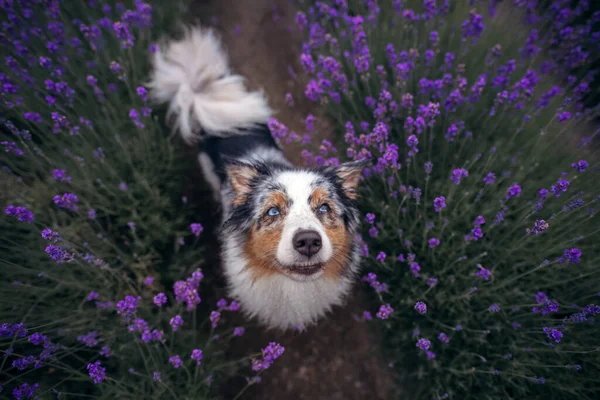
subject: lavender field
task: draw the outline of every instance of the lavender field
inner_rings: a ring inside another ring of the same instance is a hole
[[[600,57],[600,9],[593,2],[516,0],[494,1],[300,0],[273,3],[269,23],[285,25],[290,45],[297,47],[297,70],[282,64],[291,86],[272,85],[270,100],[280,112],[268,122],[272,135],[289,151],[300,152],[297,162],[310,166],[336,165],[347,160],[371,159],[373,167],[364,171],[359,202],[363,221],[361,274],[354,289],[356,301],[320,325],[340,324],[348,335],[361,339],[383,367],[376,374],[392,382],[371,398],[442,399],[592,399],[600,397],[598,315],[600,311],[600,225],[598,68]],[[224,296],[214,236],[218,208],[199,177],[193,155],[171,134],[163,109],[151,105],[146,87],[151,57],[165,36],[177,32],[178,24],[200,18],[206,25],[220,22],[198,3],[26,0],[1,2],[0,127],[0,398],[206,399],[303,397],[298,388],[329,380],[351,392],[362,393],[344,371],[300,381],[302,351],[290,339],[315,332],[268,333],[241,316],[238,303]],[[310,361],[309,369],[356,349],[332,347]],[[367,398],[335,389],[311,398]],[[245,32],[235,25],[224,27],[234,41]],[[264,59],[281,50],[267,47]],[[331,343],[344,340],[330,333]]]

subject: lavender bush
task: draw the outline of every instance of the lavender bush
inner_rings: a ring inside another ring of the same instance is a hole
[[[373,168],[365,172],[365,183],[360,204],[365,213],[363,255],[364,283],[381,305],[363,315],[362,320],[380,319],[385,332],[383,342],[391,367],[397,368],[413,398],[438,399],[562,398],[594,398],[600,389],[596,372],[600,364],[597,329],[600,263],[598,162],[590,147],[599,130],[593,121],[598,109],[585,109],[580,100],[589,91],[593,73],[584,67],[594,61],[585,47],[572,40],[563,47],[565,58],[561,64],[548,57],[551,38],[561,21],[545,18],[527,21],[530,1],[488,2],[333,0],[307,4],[296,18],[298,28],[307,34],[300,60],[309,77],[304,95],[324,107],[335,134],[332,140],[324,140],[317,151],[303,151],[307,164],[336,164],[342,159],[372,159]],[[288,141],[303,137],[274,120],[269,123],[275,137]],[[314,132],[314,116],[308,116],[307,133]]]
[[[0,2],[4,17],[0,37],[2,44],[0,162],[0,233],[0,393],[17,399],[91,396],[106,398],[213,398],[220,379],[239,373],[248,376],[248,385],[260,381],[260,373],[285,351],[275,342],[239,361],[224,358],[229,342],[244,335],[244,328],[230,324],[238,303],[224,299],[202,298],[204,255],[202,224],[193,217],[198,213],[182,196],[184,163],[176,155],[181,151],[167,140],[166,130],[148,104],[144,81],[157,35],[164,34],[183,7],[159,2],[151,5],[138,0],[128,3],[35,1]]]

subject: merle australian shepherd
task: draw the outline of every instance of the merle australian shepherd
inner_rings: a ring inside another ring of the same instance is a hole
[[[169,41],[160,45],[153,58],[153,70],[149,86],[155,103],[167,103],[172,124],[185,141],[199,144],[198,159],[206,180],[214,190],[215,197],[222,205],[223,224],[220,232],[223,266],[231,297],[238,301],[246,315],[257,318],[262,324],[272,328],[289,329],[314,323],[334,306],[342,304],[350,290],[359,266],[359,248],[356,237],[359,224],[359,213],[356,206],[357,188],[366,163],[353,161],[339,166],[310,169],[294,167],[285,157],[266,125],[272,113],[262,93],[248,91],[241,76],[230,73],[227,57],[213,31],[194,27],[188,29],[182,39]]]

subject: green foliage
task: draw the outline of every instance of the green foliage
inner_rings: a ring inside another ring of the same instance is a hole
[[[600,361],[593,307],[587,310],[587,322],[575,324],[570,316],[597,302],[600,271],[597,160],[580,142],[590,129],[595,113],[576,111],[577,95],[571,91],[583,80],[586,70],[568,85],[556,75],[540,73],[545,51],[529,58],[521,52],[531,27],[517,24],[522,18],[521,9],[508,5],[492,16],[484,8],[471,11],[460,2],[428,19],[408,21],[391,4],[353,1],[347,13],[339,2],[329,2],[337,14],[317,5],[309,15],[310,36],[304,54],[310,54],[316,65],[312,84],[325,89],[318,97],[336,129],[336,145],[358,159],[371,152],[375,166],[365,181],[360,204],[362,212],[375,214],[375,224],[366,224],[363,236],[368,253],[363,262],[364,271],[376,273],[372,286],[387,284],[388,290],[377,294],[378,301],[396,310],[384,322],[384,351],[416,398],[490,399],[511,398],[595,398],[600,386],[596,372]],[[438,104],[440,113],[419,134],[410,119],[427,114],[417,107]],[[481,13],[485,27],[482,34],[464,38],[461,23]],[[516,70],[508,76],[510,84],[501,89],[491,84],[509,60],[516,60]],[[444,73],[452,76],[441,91],[423,91],[421,79],[444,80]],[[550,303],[535,301],[539,291],[560,305],[557,313],[531,310],[548,308]],[[540,99],[556,84],[563,90],[544,107],[539,107]],[[451,91],[459,88],[463,101],[454,111],[446,101]],[[532,91],[521,89],[515,101],[498,101],[500,91],[518,92],[518,83]],[[581,261],[559,260],[568,248],[582,251]],[[480,240],[464,237],[473,234],[478,215],[485,219]],[[551,192],[561,178],[569,181],[568,189],[557,197]],[[447,137],[450,126],[463,122],[464,127],[452,141]],[[454,170],[462,168],[469,172],[457,185],[451,179]],[[542,328],[556,329],[565,334],[558,344]],[[402,2],[405,8],[425,13],[422,2]],[[442,69],[446,52],[452,52],[456,58],[451,68]],[[405,77],[398,73],[396,63],[414,63]],[[447,207],[436,213],[433,200],[444,195]],[[583,173],[570,166],[582,158],[590,165]],[[415,347],[420,337],[432,342],[428,352]],[[538,233],[532,232],[537,220],[549,223],[549,228]],[[539,79],[538,84],[521,81],[531,69]],[[428,311],[422,315],[413,308],[417,301],[426,302]],[[409,154],[412,134],[418,139],[418,154]],[[369,71],[358,72],[356,62],[368,59]],[[390,64],[387,47],[391,43],[398,59]],[[407,94],[414,96],[411,108],[400,105]],[[393,166],[393,145],[397,145],[399,167]],[[497,177],[492,185],[483,182],[490,171]],[[519,195],[508,195],[514,183],[522,189]],[[550,191],[546,200],[539,204],[542,187]],[[427,49],[435,54],[429,64],[424,61]],[[349,89],[345,91],[339,75],[346,75]],[[437,339],[440,332],[449,336],[449,344]],[[559,113],[571,112],[570,118],[560,122]],[[430,238],[440,239],[437,247],[429,248]],[[329,57],[341,64],[341,69],[332,68]],[[489,280],[483,279],[482,267],[490,272]],[[425,162],[432,162],[432,173],[426,172]],[[432,42],[430,32],[437,31],[439,39]],[[336,162],[321,156],[316,162]],[[486,83],[478,88],[477,81],[483,76]],[[364,16],[362,23],[350,18]],[[461,77],[467,81],[461,89]]]
[[[142,22],[146,4],[128,1],[123,10],[111,1],[109,14],[96,5],[68,1],[60,5],[14,5],[15,21],[6,24],[3,39],[11,43],[0,52],[15,61],[2,66],[3,79],[19,86],[15,93],[2,92],[3,129],[0,142],[13,142],[24,153],[0,152],[0,205],[4,214],[0,218],[0,323],[27,325],[29,337],[6,333],[7,324],[0,335],[0,384],[7,395],[24,382],[39,383],[39,398],[89,396],[110,399],[170,398],[181,399],[214,398],[220,381],[238,372],[240,363],[224,357],[233,336],[227,311],[223,311],[218,327],[211,329],[210,308],[215,309],[214,300],[207,298],[198,310],[188,310],[172,293],[173,282],[186,279],[192,272],[207,267],[203,234],[198,238],[189,228],[202,211],[187,202],[184,177],[196,165],[181,158],[181,149],[169,141],[166,129],[158,117],[162,112],[151,114],[140,88],[148,77],[152,44],[180,19],[184,4],[152,2],[152,25]],[[143,340],[142,332],[131,332],[134,321],[119,316],[114,306],[126,296],[140,297],[135,318],[145,319],[149,330],[163,339]],[[127,10],[135,14],[129,28],[134,44],[125,48],[111,25],[120,19],[125,23]],[[27,207],[36,217],[32,224],[25,223],[3,211],[10,205]],[[106,369],[104,382],[93,384],[88,364],[97,361]],[[77,195],[76,209],[60,207],[55,197],[68,193]],[[29,29],[29,38],[20,40],[27,52],[18,55],[11,35]],[[57,245],[68,255],[56,262],[45,251],[49,245]],[[74,91],[70,96],[49,86],[45,81],[64,82]],[[62,236],[62,241],[44,241],[40,232],[48,228]],[[153,296],[165,291],[170,302],[165,306],[153,305]],[[180,314],[185,323],[174,333],[168,321]],[[21,371],[13,363],[31,355],[35,360]],[[97,340],[89,346],[77,339],[96,331]],[[194,348],[204,352],[200,367],[190,357]],[[48,337],[39,344],[31,343],[31,334],[38,332]],[[184,364],[176,369],[167,360],[179,354]],[[41,123],[26,118],[26,112],[40,113]],[[64,181],[55,178],[57,170],[64,170]],[[54,52],[47,49],[49,41],[60,47]],[[105,346],[109,346],[111,356],[101,355]],[[88,28],[100,26],[97,37]],[[109,25],[99,22],[108,15]],[[49,29],[50,24],[61,27],[56,31]],[[131,110],[137,111],[139,118],[132,118]],[[33,28],[40,29],[38,36],[31,33]],[[33,17],[23,17],[30,9]],[[46,56],[51,66],[44,65]]]

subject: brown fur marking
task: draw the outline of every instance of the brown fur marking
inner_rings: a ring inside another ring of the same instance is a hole
[[[349,261],[350,250],[351,246],[351,238],[343,223],[333,227],[325,226],[325,231],[331,242],[333,250],[333,255],[329,262],[324,267],[324,273],[323,277],[330,280],[338,279],[343,273]]]
[[[284,217],[286,215],[289,201],[286,195],[283,192],[277,191],[270,194],[266,202],[260,222],[253,227],[246,242],[244,249],[248,263],[248,268],[251,269],[253,282],[261,278],[271,276],[279,272],[277,268],[276,257],[277,248],[281,239]],[[267,210],[272,207],[276,207],[280,210],[280,214],[276,217],[270,217],[266,215]]]
[[[311,195],[311,200],[310,205],[313,210],[317,210],[321,205],[325,203],[329,205],[332,210],[325,216],[320,218],[323,224],[326,234],[330,240],[333,250],[333,255],[329,262],[324,267],[324,273],[323,277],[327,279],[334,280],[341,276],[349,260],[348,258],[350,253],[351,241],[350,235],[340,217],[336,211],[335,206],[330,199],[326,190],[319,187],[314,189]]]
[[[247,200],[248,195],[251,191],[250,184],[253,178],[257,175],[257,170],[250,166],[231,165],[226,167],[227,171],[227,175],[231,183],[234,194],[233,205],[238,206],[244,204]]]

